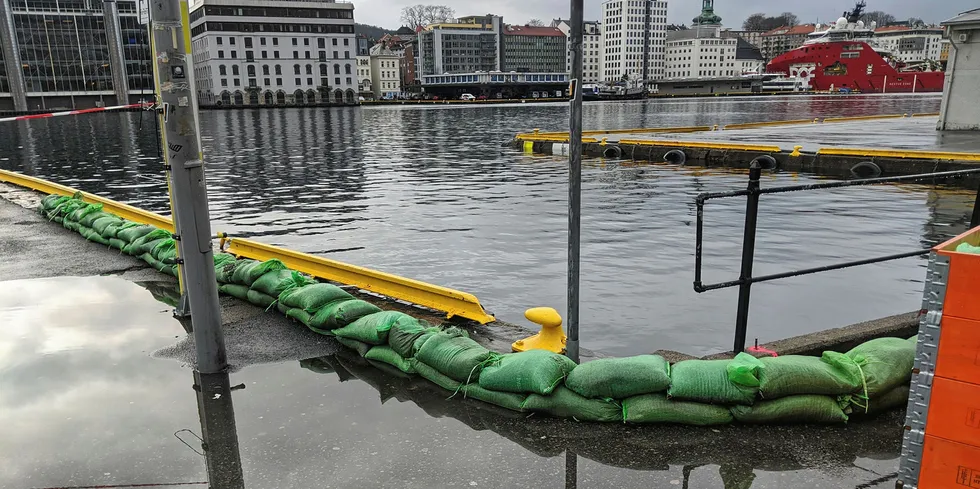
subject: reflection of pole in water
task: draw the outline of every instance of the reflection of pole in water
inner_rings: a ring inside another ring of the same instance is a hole
[[[577,455],[569,449],[566,449],[565,472],[565,489],[577,489]]]
[[[227,373],[206,374],[195,371],[194,375],[197,398],[209,484],[211,489],[243,489],[244,485],[241,461],[234,410],[232,401],[229,377]]]

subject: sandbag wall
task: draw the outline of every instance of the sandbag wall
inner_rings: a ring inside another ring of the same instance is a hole
[[[539,413],[582,421],[641,423],[677,423],[693,425],[720,425],[736,421],[746,423],[845,423],[852,415],[878,412],[907,404],[915,347],[915,339],[881,338],[867,342],[846,353],[825,352],[822,357],[786,356],[759,359],[742,352],[731,360],[687,360],[671,365],[658,355],[596,360],[579,365],[564,356],[541,350],[502,354],[484,348],[459,328],[442,329],[398,311],[385,311],[331,284],[319,283],[276,260],[261,262],[215,253],[215,268],[219,291],[268,309],[274,308],[317,333],[331,336],[381,369],[394,368],[405,374],[418,375],[445,389],[449,397],[475,399],[518,412]],[[176,276],[176,244],[167,231],[126,221],[80,199],[52,195],[42,200],[41,214],[93,241],[140,258],[161,271]]]

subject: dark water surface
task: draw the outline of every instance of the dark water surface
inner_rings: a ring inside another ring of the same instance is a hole
[[[516,133],[535,128],[554,131],[567,127],[567,107],[562,104],[471,107],[381,107],[203,112],[202,119],[214,229],[463,290],[477,295],[487,309],[505,321],[522,322],[525,308],[548,305],[564,311],[567,165],[562,158],[527,156],[500,146]],[[666,348],[701,354],[730,349],[737,293],[730,289],[698,295],[693,291],[694,197],[701,192],[743,188],[748,178],[741,171],[588,159],[583,178],[582,346],[620,356]],[[967,192],[916,186],[888,186],[763,197],[755,273],[762,274],[907,251],[939,242],[965,229],[974,196]],[[33,174],[159,212],[169,210],[152,119],[128,112],[37,120],[0,126],[0,167]],[[918,309],[925,262],[911,259],[759,285],[754,289],[748,337],[766,341]],[[939,96],[868,96],[673,100],[585,105],[586,129],[717,124],[830,116],[937,112]],[[706,212],[706,282],[732,280],[738,276],[744,200],[731,199],[709,203]],[[814,182],[814,175],[781,173],[765,176],[764,186]]]

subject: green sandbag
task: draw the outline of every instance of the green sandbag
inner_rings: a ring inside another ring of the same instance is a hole
[[[724,404],[728,405],[737,404],[752,405],[758,392],[758,387],[743,386],[733,382],[729,379],[728,360],[686,360],[674,364],[671,370],[671,385],[668,391],[668,396],[673,399],[694,401],[704,403]]]
[[[142,237],[158,229],[153,226],[147,225],[140,225],[138,226],[130,227],[123,230],[119,230],[116,237],[128,243],[131,243],[137,239]]]
[[[85,204],[85,205],[70,213],[67,217],[68,220],[79,223],[87,216],[98,213],[102,214],[103,204]],[[89,222],[86,226],[90,227],[92,222]]]
[[[623,413],[622,406],[614,400],[588,399],[577,394],[564,386],[559,386],[552,394],[545,396],[537,394],[531,394],[522,406],[523,410],[528,411],[543,412],[557,417],[573,419],[577,421],[618,422],[623,422]]]
[[[312,279],[298,272],[286,269],[267,272],[251,285],[251,289],[277,298],[278,299],[283,292],[312,283]]]
[[[365,301],[356,299],[350,300],[341,300],[325,305],[318,310],[311,321],[311,325],[319,329],[332,330],[344,327],[360,319],[369,315],[381,312],[381,309],[374,305]],[[376,326],[380,328],[383,326]]]
[[[213,259],[214,265],[216,269],[227,264],[235,261],[236,259],[234,255],[227,253],[219,252],[213,254]]]
[[[859,368],[853,364],[843,365],[839,362],[828,362],[816,357],[792,355],[774,357],[768,357],[760,359],[766,367],[760,372],[760,394],[763,399],[774,399],[796,395],[813,394],[834,396],[857,393],[862,387],[862,376]]]
[[[78,232],[89,241],[95,242],[103,245],[108,246],[108,241],[103,238],[100,234],[96,232],[91,228],[79,225]]]
[[[239,262],[234,272],[233,278],[233,282],[240,285],[246,285],[251,287],[253,283],[268,272],[287,269],[286,267],[280,260],[272,259],[264,262],[260,262],[253,260],[244,260]]]
[[[79,232],[80,225],[77,221],[73,221],[67,218],[66,217],[63,221],[63,225],[65,228],[75,232]]]
[[[642,394],[665,392],[671,383],[669,363],[662,357],[657,355],[641,355],[633,357],[595,360],[579,365],[567,378],[565,384],[571,390],[587,398],[605,398],[624,399]]]
[[[757,402],[754,406],[735,406],[731,408],[732,415],[738,422],[757,424],[814,423],[829,424],[842,424],[848,422],[848,417],[842,409],[837,399],[829,396],[813,395],[798,395],[778,399]]]
[[[65,221],[77,222],[77,219],[71,219],[79,210],[87,208],[90,205],[81,200],[74,198],[58,207],[56,211],[57,215],[63,217]]]
[[[522,411],[522,406],[527,398],[527,394],[520,394],[504,392],[498,392],[485,389],[477,384],[472,383],[465,386],[461,389],[464,398],[471,398],[501,407],[510,410],[520,412]]]
[[[152,231],[130,242],[122,251],[134,256],[139,256],[151,252],[153,248],[163,240],[172,238],[171,234],[167,231],[162,229],[153,229]]]
[[[413,320],[400,320],[395,322],[390,329],[388,336],[388,344],[395,351],[404,358],[412,358],[414,354],[413,348],[416,342],[431,326],[426,322],[413,318]]]
[[[370,350],[373,346],[372,345],[355,340],[346,338],[337,337],[336,340],[341,344],[346,347],[355,351],[362,357],[366,355]]]
[[[415,356],[417,360],[458,381],[465,382],[474,382],[479,380],[480,369],[485,362],[497,354],[485,348],[466,336],[464,332],[456,328],[434,334],[423,344]]]
[[[176,276],[175,265],[170,264],[157,260],[151,253],[146,253],[139,257],[152,267],[159,271],[167,274],[172,276]]]
[[[439,333],[442,330],[439,328],[430,328],[425,332],[417,339],[412,347],[412,357],[416,357],[419,351],[427,340]]]
[[[104,236],[107,227],[111,226],[115,226],[117,227],[123,223],[122,219],[113,215],[107,215],[95,220],[90,227],[108,240],[108,237]]]
[[[374,345],[382,345],[387,343],[390,330],[396,322],[405,321],[418,321],[412,317],[397,311],[382,311],[376,308],[378,312],[365,315],[343,327],[334,330],[334,334],[338,336],[357,340]],[[357,300],[343,302],[344,307]],[[344,308],[339,307],[334,310],[339,311]],[[330,309],[329,305],[322,310]]]
[[[279,300],[286,305],[293,308],[300,308],[312,314],[314,314],[324,306],[331,303],[342,300],[349,300],[354,298],[353,296],[342,289],[334,285],[323,283],[314,283],[290,290],[280,295]]]
[[[729,380],[738,385],[745,387],[759,387],[761,383],[759,379],[761,371],[764,369],[765,365],[761,360],[745,352],[741,352],[734,357],[728,364],[726,368],[728,374]]]
[[[415,369],[419,375],[441,387],[446,390],[454,393],[458,391],[463,384],[443,374],[437,370],[415,359],[411,361]]]
[[[623,400],[623,412],[625,421],[629,423],[671,423],[700,426],[709,426],[729,424],[733,421],[733,416],[727,407],[708,404],[667,399],[666,395],[662,393],[638,395]]]
[[[307,326],[309,326],[311,315],[301,309],[291,308],[286,311],[285,314],[288,317],[294,319]]]
[[[50,211],[54,209],[60,205],[70,200],[70,197],[57,194],[51,194],[41,199],[41,209],[45,211]]]
[[[242,262],[242,259],[221,264],[220,265],[216,264],[215,268],[216,278],[217,282],[225,284],[233,284],[233,278],[234,272],[238,264]]]
[[[889,337],[871,340],[856,347],[845,354],[841,354],[833,352],[825,352],[824,358],[834,364],[845,366],[856,364],[860,367],[864,377],[867,390],[861,393],[869,398],[873,398],[899,386],[910,382],[915,356],[916,346],[906,339]]]
[[[268,308],[274,304],[277,300],[277,298],[273,296],[268,295],[258,291],[250,289],[247,295],[247,300],[253,304],[259,306],[263,308]]]
[[[239,299],[247,301],[248,299],[248,293],[250,289],[246,286],[239,285],[235,284],[223,284],[218,287],[219,291],[223,293]]]
[[[118,234],[122,231],[132,228],[142,226],[138,223],[123,220],[117,223],[112,223],[105,227],[101,233],[104,238],[109,239],[119,239]]]
[[[88,227],[93,228],[95,221],[107,217],[113,217],[122,220],[116,216],[103,211],[99,210],[94,212],[84,213],[83,217],[78,220],[79,224]]]
[[[114,238],[109,238],[108,241],[108,245],[113,248],[118,250],[122,250],[127,244],[126,242],[120,239]]]
[[[961,253],[976,254],[980,254],[980,246],[974,246],[969,243],[964,242],[957,246],[955,250],[956,252]]]
[[[872,398],[868,401],[867,409],[863,409],[856,405],[853,409],[855,413],[868,414],[875,414],[899,408],[906,408],[910,399],[910,387],[907,385],[901,385],[879,396]]]
[[[381,362],[391,365],[408,374],[413,374],[417,373],[414,367],[414,362],[407,360],[401,356],[390,347],[386,345],[381,345],[372,347],[364,356],[365,359]]]
[[[176,263],[177,253],[178,249],[176,240],[169,238],[163,240],[153,248],[150,252],[158,261],[171,265]]]
[[[484,388],[493,391],[519,393],[534,393],[542,395],[549,395],[576,368],[577,364],[566,356],[557,354],[546,350],[529,350],[524,352],[514,353],[496,356],[483,367],[479,379],[479,385]]]

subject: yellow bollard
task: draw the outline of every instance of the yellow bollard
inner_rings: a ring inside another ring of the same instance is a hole
[[[601,139],[600,146],[606,146],[607,144],[607,139],[608,138],[604,137]]]
[[[798,157],[802,155],[800,150],[802,150],[803,146],[799,145],[795,145],[793,150],[790,156],[794,157]]]
[[[555,309],[548,307],[529,308],[524,314],[527,319],[541,326],[541,332],[535,335],[512,343],[512,351],[519,352],[538,349],[551,351],[557,353],[564,353],[566,349],[566,336],[562,328],[562,318]]]
[[[718,131],[719,129],[719,125],[715,124],[714,126],[713,124],[713,129],[711,130],[715,131]]]
[[[534,128],[533,130],[533,134],[537,135],[538,133],[539,135],[540,129],[538,128]]]

